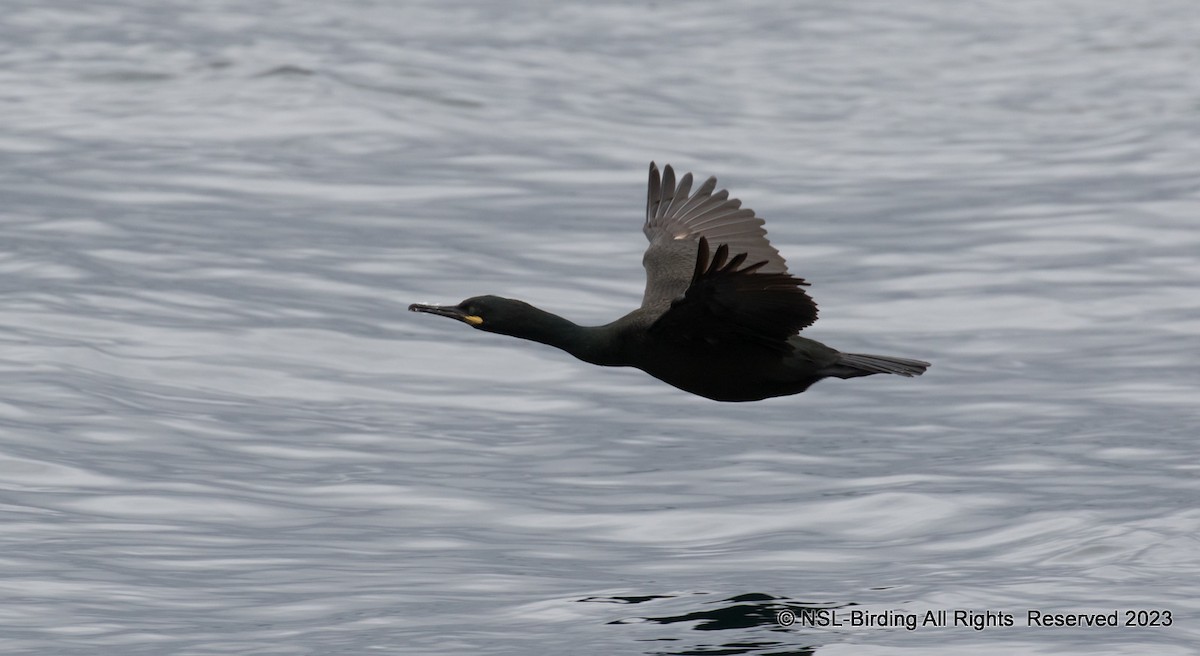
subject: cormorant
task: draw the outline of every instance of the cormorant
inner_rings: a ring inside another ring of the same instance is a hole
[[[723,190],[714,193],[717,179],[710,177],[693,193],[691,172],[676,182],[672,166],[665,166],[661,178],[657,166],[651,162],[644,232],[650,243],[642,259],[648,278],[641,307],[604,326],[582,326],[518,300],[492,296],[472,297],[454,306],[410,305],[409,310],[451,317],[480,330],[531,340],[559,348],[588,363],[606,366],[632,366],[687,392],[719,401],[752,401],[802,392],[824,377],[851,378],[883,373],[908,377],[920,375],[930,366],[927,362],[895,357],[845,353],[796,334],[817,319],[817,305],[802,288],[810,283],[789,274],[784,260],[765,236],[764,221]]]

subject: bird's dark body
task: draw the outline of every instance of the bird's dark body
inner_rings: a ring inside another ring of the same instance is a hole
[[[836,363],[840,353],[818,342],[798,336],[791,337],[792,352],[782,358],[777,352],[746,343],[722,344],[699,343],[651,334],[646,330],[643,312],[637,311],[602,328],[609,337],[606,348],[590,352],[586,350],[576,354],[580,359],[602,366],[631,366],[677,388],[712,400],[731,402],[751,401],[800,393],[825,376],[820,370]]]
[[[772,397],[798,394],[825,376],[818,373],[820,367],[805,353],[795,352],[784,358],[772,353],[753,348],[699,350],[677,344],[667,344],[655,348],[632,365],[658,379],[682,390],[717,401],[735,402],[754,401]],[[828,348],[813,342],[823,350]]]
[[[469,298],[456,306],[411,305],[409,309],[456,318],[479,329],[552,345],[594,365],[635,367],[679,389],[717,401],[751,401],[800,393],[825,377],[851,378],[881,373],[916,377],[930,365],[926,362],[894,357],[844,353],[795,333],[816,321],[817,306],[802,288],[808,283],[789,274],[782,256],[768,243],[761,220],[722,190],[714,194],[716,179],[711,177],[692,195],[690,173],[677,184],[669,165],[662,177],[652,163],[645,230],[650,243],[643,260],[648,280],[642,306],[608,325],[584,327],[518,300],[489,296]]]

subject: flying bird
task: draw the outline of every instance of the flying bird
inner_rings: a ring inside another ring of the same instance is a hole
[[[921,375],[931,364],[915,359],[841,352],[797,333],[817,320],[817,305],[804,289],[808,282],[789,273],[783,258],[767,239],[763,221],[724,190],[716,191],[717,179],[711,176],[693,192],[693,176],[689,172],[677,181],[671,165],[661,171],[651,162],[644,232],[650,244],[642,258],[647,280],[641,307],[603,326],[583,326],[519,300],[488,295],[469,298],[454,306],[410,305],[409,310],[453,318],[477,329],[551,345],[593,365],[634,367],[684,391],[718,401],[742,402],[800,393],[827,376],[845,379],[884,373],[908,377]]]

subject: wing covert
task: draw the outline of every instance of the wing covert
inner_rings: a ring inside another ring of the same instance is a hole
[[[715,345],[734,343],[753,343],[761,347],[782,351],[791,350],[788,339],[817,319],[817,305],[801,287],[809,284],[786,273],[764,273],[765,260],[743,266],[749,257],[743,253],[729,257],[730,248],[722,243],[710,257],[708,239],[700,236],[691,281],[685,293],[671,302],[670,306],[651,326],[650,331],[676,338]]]

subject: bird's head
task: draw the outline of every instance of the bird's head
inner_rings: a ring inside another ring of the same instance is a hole
[[[521,334],[522,328],[533,318],[542,313],[523,301],[488,295],[470,298],[454,306],[440,306],[420,304],[413,304],[408,307],[410,311],[427,313],[456,319],[481,330],[508,335]]]

